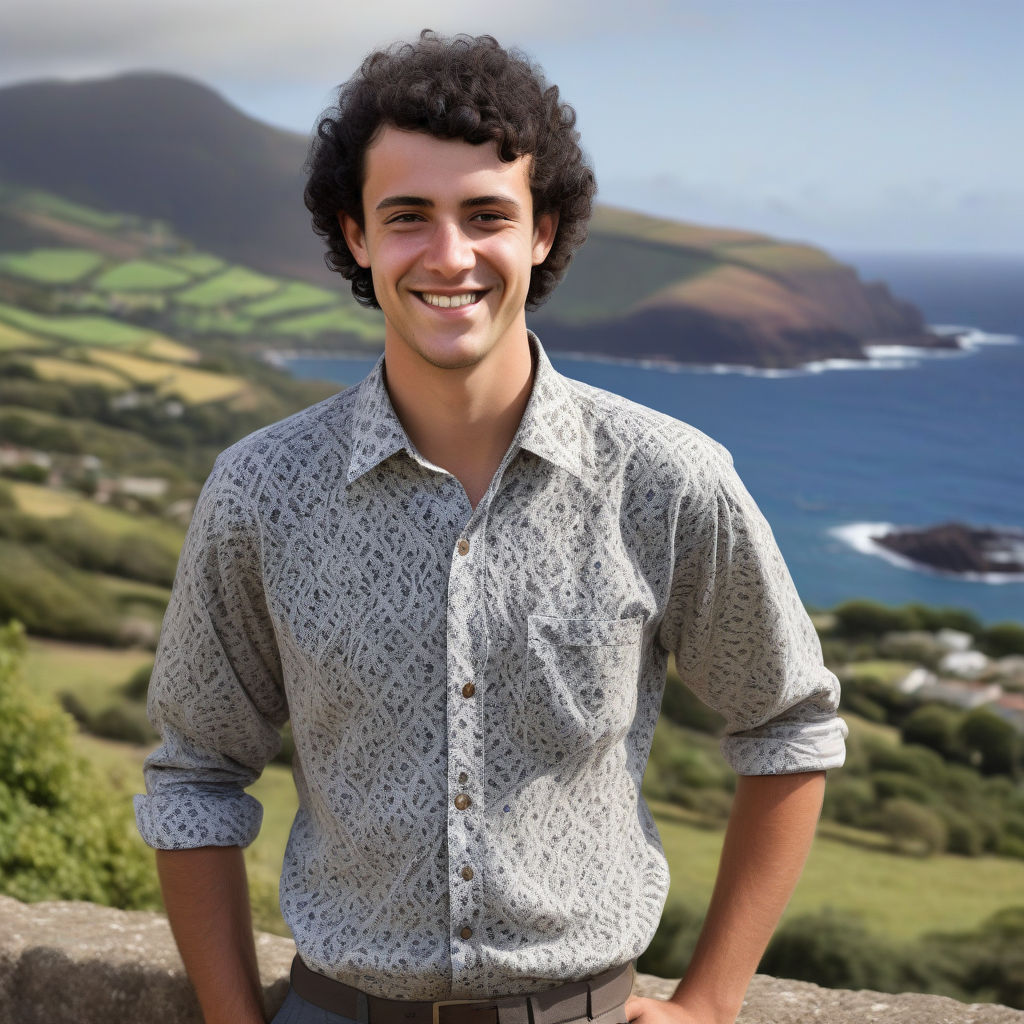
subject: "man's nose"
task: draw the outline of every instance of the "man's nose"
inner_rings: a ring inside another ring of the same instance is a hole
[[[475,265],[475,256],[471,241],[457,222],[439,222],[432,233],[429,244],[423,263],[425,269],[451,277],[470,269]]]

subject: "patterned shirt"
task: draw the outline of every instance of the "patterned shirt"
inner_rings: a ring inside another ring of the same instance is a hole
[[[640,790],[672,651],[684,682],[727,719],[721,749],[739,774],[772,774],[824,769],[843,763],[845,726],[836,716],[839,689],[771,534],[722,446],[685,423],[557,373],[533,334],[534,382],[520,427],[475,510],[458,480],[415,450],[389,402],[383,357],[361,383],[243,439],[220,455],[199,499],[179,564],[151,681],[149,712],[163,739],[145,765],[148,795],[136,797],[137,824],[147,844],[166,849],[249,844],[260,830],[261,806],[245,791],[279,747],[279,727],[290,718],[299,806],[287,845],[280,888],[281,910],[310,968],[380,996],[404,999],[476,998],[541,990],[625,963],[645,951],[657,927],[670,882],[666,857]]]

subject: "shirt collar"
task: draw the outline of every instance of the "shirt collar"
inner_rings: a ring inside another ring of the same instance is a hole
[[[574,394],[566,378],[555,370],[536,335],[528,330],[528,338],[534,358],[534,381],[529,400],[512,443],[513,448],[523,448],[561,467],[577,477],[581,476],[582,450],[582,429]],[[385,383],[385,364],[383,354],[359,387],[353,406],[352,447],[347,474],[349,484],[399,451],[404,450],[414,458],[421,459],[395,413]]]

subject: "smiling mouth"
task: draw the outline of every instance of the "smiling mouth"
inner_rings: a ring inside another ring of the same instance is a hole
[[[417,292],[418,297],[428,305],[437,308],[457,308],[473,304],[479,301],[485,292],[475,291],[449,295],[425,292]]]

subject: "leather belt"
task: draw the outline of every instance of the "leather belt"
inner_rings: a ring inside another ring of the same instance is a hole
[[[291,986],[301,998],[321,1008],[365,1024],[566,1024],[571,1021],[594,1020],[622,1005],[631,993],[634,972],[632,961],[583,981],[568,983],[538,993],[470,1000],[413,1001],[385,999],[367,994],[356,988],[314,972],[296,955],[291,968]],[[624,1020],[610,1024],[626,1024]]]

